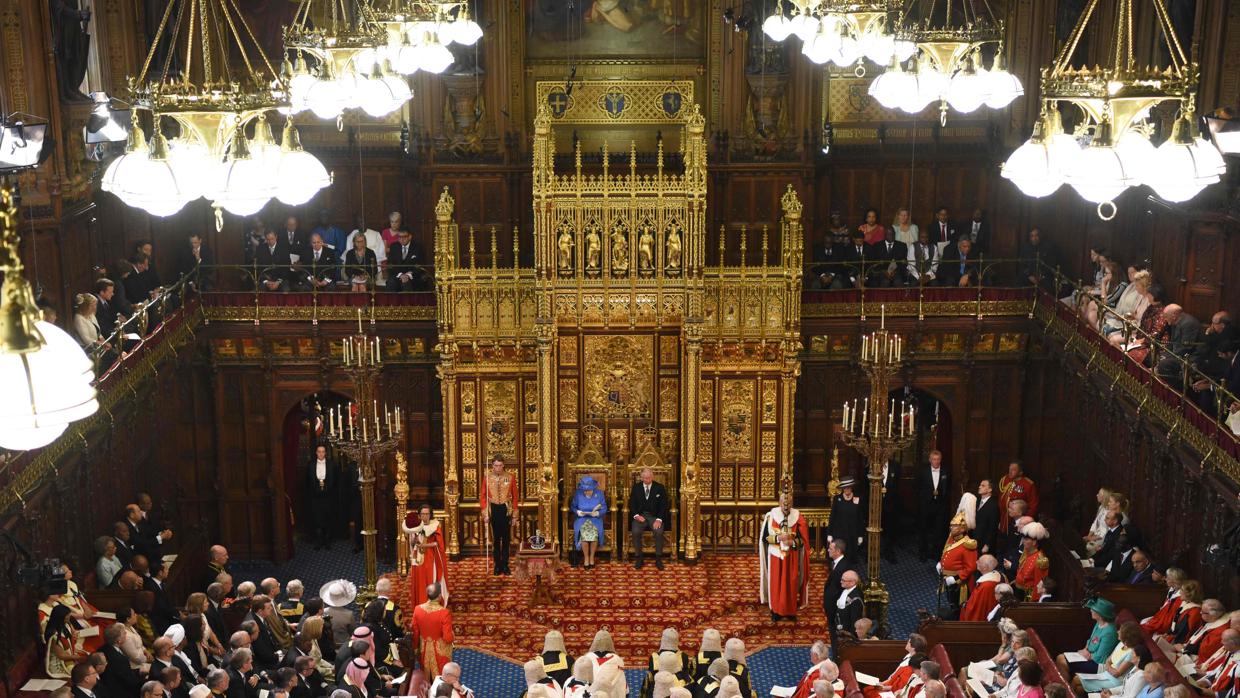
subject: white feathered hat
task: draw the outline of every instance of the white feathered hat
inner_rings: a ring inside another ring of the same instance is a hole
[[[962,496],[956,512],[963,513],[969,530],[974,530],[976,527],[976,521],[977,499],[976,495],[970,492],[965,492]]]

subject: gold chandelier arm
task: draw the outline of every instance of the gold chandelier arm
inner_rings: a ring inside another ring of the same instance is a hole
[[[1099,0],[1091,0],[1081,16],[1071,35],[1056,60],[1051,75],[1058,74],[1067,68],[1069,62],[1077,47],[1091,16],[1099,4]]]
[[[145,82],[149,68],[166,27],[175,3],[169,2],[161,18],[160,24],[158,28],[151,46],[145,59],[137,81],[140,84]]]
[[[228,5],[237,13],[237,21],[245,31],[266,68],[275,79],[279,80],[279,73],[273,67],[249,26],[242,15],[234,0],[227,0]],[[237,39],[237,43],[245,60],[248,69],[253,73],[255,72],[250,64],[244,45],[237,33],[231,17],[231,13],[225,12],[226,17],[228,17],[230,25],[233,29],[234,35]]]
[[[1164,0],[1152,0],[1159,19],[1163,33],[1166,38],[1172,63],[1178,69],[1182,69],[1188,64],[1188,58],[1175,32],[1167,11]]]

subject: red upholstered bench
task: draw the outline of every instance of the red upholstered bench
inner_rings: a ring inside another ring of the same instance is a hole
[[[863,698],[864,694],[860,686],[857,681],[855,673],[850,661],[845,660],[839,663],[839,678],[844,684],[844,692],[842,698]]]
[[[1039,664],[1043,671],[1043,686],[1058,682],[1067,688],[1071,686],[1068,680],[1062,675],[1054,661],[1054,657],[1049,654],[1042,640],[1033,627],[1025,628],[1028,634],[1030,645],[1037,653]]]

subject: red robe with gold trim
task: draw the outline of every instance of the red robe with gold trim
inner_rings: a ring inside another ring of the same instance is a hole
[[[1029,478],[1023,475],[1013,480],[1005,475],[1000,480],[999,510],[1000,516],[999,531],[1007,531],[1009,527],[1008,505],[1011,500],[1024,500],[1027,504],[1025,515],[1036,518],[1037,509],[1039,500],[1035,483]]]
[[[997,603],[995,595],[995,587],[1003,581],[1002,576],[998,571],[992,571],[981,576],[977,581],[976,585],[960,615],[960,621],[986,621],[989,613]]]
[[[807,698],[813,694],[813,683],[820,678],[820,671],[822,666],[831,660],[825,660],[809,668],[798,683],[794,693],[791,698]]]
[[[897,694],[903,691],[908,684],[916,675],[917,669],[908,664],[910,657],[906,656],[902,663],[883,683],[888,686],[891,692]],[[879,698],[880,694],[884,689],[879,686],[863,686],[862,690],[865,698]]]
[[[962,603],[967,599],[972,590],[973,582],[971,577],[976,568],[978,556],[977,549],[977,542],[965,534],[955,541],[949,540],[944,546],[940,561],[942,577],[956,577],[956,583],[955,588],[960,590],[960,599]]]
[[[786,518],[777,506],[764,517],[759,544],[760,566],[760,600],[768,603],[772,612],[782,616],[795,616],[800,608],[808,602],[809,568],[808,551],[809,541],[808,528],[804,519],[796,509],[792,509]],[[796,539],[786,550],[780,545],[778,538],[781,534],[790,534]]]
[[[454,638],[451,612],[437,601],[429,601],[416,607],[413,614],[412,632],[418,649],[418,659],[423,665],[428,680],[432,680],[440,675],[443,666],[452,660],[452,645]]]
[[[1026,598],[1031,598],[1036,592],[1037,585],[1049,574],[1049,558],[1038,548],[1033,554],[1022,551],[1013,585],[1025,592]]]
[[[409,596],[411,605],[417,606],[428,601],[426,590],[431,583],[439,583],[441,590],[441,600],[444,605],[448,604],[449,595],[446,577],[447,566],[442,522],[435,520],[423,528],[417,512],[411,511],[407,514],[404,524],[404,531],[409,536],[410,558],[409,582],[410,586]],[[415,555],[414,544],[418,533],[422,533],[425,543],[434,545],[423,548],[423,562],[419,565],[414,564]]]

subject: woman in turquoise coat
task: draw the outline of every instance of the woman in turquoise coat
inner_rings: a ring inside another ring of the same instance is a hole
[[[588,474],[580,479],[571,504],[576,517],[574,524],[574,532],[575,546],[583,553],[583,567],[590,568],[596,564],[594,558],[598,548],[604,537],[603,516],[608,510],[604,494],[599,488],[596,480]]]

